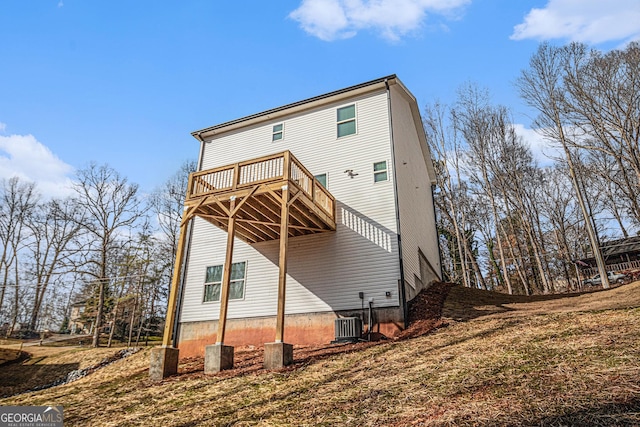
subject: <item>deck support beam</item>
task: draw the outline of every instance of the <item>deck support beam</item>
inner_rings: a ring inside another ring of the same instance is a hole
[[[279,274],[276,330],[275,343],[265,343],[265,348],[264,365],[266,369],[278,369],[293,363],[293,348],[291,344],[284,343],[285,298],[286,294],[287,259],[288,247],[289,209],[289,198],[290,194],[288,185],[282,186],[281,215],[279,256]]]
[[[318,183],[310,172],[288,151],[259,158],[212,169],[195,172],[190,175],[172,279],[162,346],[151,351],[150,378],[158,381],[177,372],[179,350],[173,347],[173,328],[176,320],[177,302],[183,267],[188,225],[194,216],[198,216],[228,232],[224,267],[221,287],[220,312],[216,342],[205,349],[205,371],[212,372],[233,367],[233,347],[224,345],[232,265],[234,238],[238,238],[250,244],[280,238],[278,295],[275,342],[265,344],[265,364],[271,370],[293,362],[293,346],[284,342],[285,303],[288,241],[289,233],[295,236],[335,230],[335,198]]]
[[[232,263],[236,221],[235,217],[229,217],[226,252],[221,285],[220,311],[218,323],[218,327],[216,344],[223,344],[225,335],[228,306],[230,280]]]
[[[236,222],[235,213],[235,199],[232,198],[229,213],[228,232],[225,259],[223,269],[221,288],[220,307],[217,336],[215,345],[210,345],[205,347],[205,373],[215,373],[227,369],[233,369],[233,359],[234,347],[224,345],[229,296],[230,279],[231,275]]]
[[[288,187],[284,185],[282,195],[282,208],[280,234],[279,251],[279,272],[278,293],[277,314],[276,333],[275,342],[283,342],[284,336],[285,299],[286,295],[287,256],[288,252],[288,238],[289,208],[288,204],[289,192]]]
[[[185,217],[181,224],[171,285],[168,303],[163,336],[162,347],[152,349],[149,376],[154,381],[159,381],[173,374],[177,373],[179,350],[172,346],[173,333],[173,329],[177,307],[177,297],[181,274],[183,257],[186,241],[187,225],[191,217],[190,212],[184,212]]]

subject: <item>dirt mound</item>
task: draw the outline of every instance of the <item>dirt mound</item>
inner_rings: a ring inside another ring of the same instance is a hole
[[[447,324],[441,320],[442,314],[443,306],[454,284],[442,282],[435,282],[428,288],[423,290],[412,300],[408,304],[408,313],[409,327],[400,333],[396,338],[399,339],[406,339],[424,335]]]

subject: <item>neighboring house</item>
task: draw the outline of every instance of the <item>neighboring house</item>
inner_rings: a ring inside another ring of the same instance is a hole
[[[69,320],[69,330],[71,334],[86,334],[87,330],[86,326],[87,320],[85,315],[85,311],[87,300],[75,302],[71,306],[71,310]]]
[[[359,317],[366,330],[371,317],[373,331],[392,337],[406,326],[406,303],[442,275],[432,193],[435,177],[416,99],[394,74],[389,76],[193,132],[193,136],[200,141],[199,171],[191,175],[185,207],[184,257],[182,283],[170,302],[170,320],[175,300],[177,327],[171,335],[182,357],[203,355],[206,346],[218,342],[220,330],[226,345],[261,345],[271,341],[299,344],[328,343],[335,339],[335,319]],[[225,262],[232,255],[227,306],[222,307],[227,319],[223,327],[219,323]],[[229,242],[227,231],[232,229],[236,239]],[[280,230],[289,230],[284,240]]]
[[[619,271],[636,269],[640,269],[640,235],[626,238],[602,242],[600,248],[606,267],[607,271]],[[596,262],[590,250],[587,257],[575,263],[580,269],[583,277],[588,278],[598,273]]]

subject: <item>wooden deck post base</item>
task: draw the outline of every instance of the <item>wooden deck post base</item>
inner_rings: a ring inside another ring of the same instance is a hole
[[[221,344],[207,345],[205,349],[204,374],[214,374],[223,370],[232,369],[234,364],[234,347]]]
[[[177,348],[169,347],[160,347],[151,349],[149,375],[151,380],[156,381],[160,381],[169,376],[177,373],[178,367],[178,361],[179,351]]]
[[[269,370],[283,368],[281,367],[287,366],[293,363],[293,345],[279,342],[275,342],[273,343],[265,343],[264,358],[264,368]]]

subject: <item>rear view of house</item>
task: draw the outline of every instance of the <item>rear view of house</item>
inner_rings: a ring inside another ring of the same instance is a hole
[[[172,286],[163,346],[152,354],[152,376],[159,378],[176,371],[178,348],[182,357],[205,354],[205,370],[215,371],[233,366],[233,345],[265,345],[265,366],[276,367],[291,363],[291,344],[327,343],[338,338],[357,338],[363,330],[392,337],[405,327],[407,302],[441,275],[432,193],[435,178],[416,100],[396,76],[392,75],[194,132],[200,144],[199,170],[190,176],[174,280]]]

